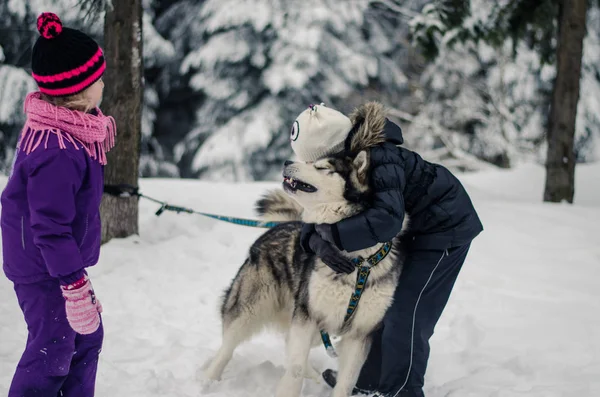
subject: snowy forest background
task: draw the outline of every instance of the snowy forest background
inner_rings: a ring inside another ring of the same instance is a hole
[[[278,177],[283,160],[291,156],[288,137],[291,122],[308,104],[321,102],[347,113],[365,100],[378,99],[390,108],[390,117],[404,128],[407,147],[420,151],[424,157],[461,170],[475,170],[494,166],[511,167],[523,160],[544,163],[546,152],[545,134],[556,61],[550,54],[556,39],[545,37],[543,30],[527,32],[532,39],[515,41],[509,34],[494,42],[476,39],[476,33],[493,23],[498,6],[508,1],[470,0],[470,14],[461,16],[460,28],[451,28],[456,13],[434,0],[250,0],[144,0],[143,43],[145,82],[140,176],[195,178],[215,180],[264,180]],[[30,75],[30,50],[38,35],[34,20],[42,10],[58,13],[65,26],[80,28],[102,42],[103,14],[86,3],[73,0],[0,0],[0,172],[9,171],[19,130],[23,122],[22,103],[27,92],[37,89]],[[600,160],[600,11],[594,6],[588,11],[575,146],[578,163]]]

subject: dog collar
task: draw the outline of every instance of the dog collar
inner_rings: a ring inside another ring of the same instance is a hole
[[[382,246],[376,253],[372,255],[368,258],[366,260],[360,257],[356,258],[352,260],[356,267],[360,267],[366,262],[369,266],[371,268],[375,266],[385,258],[390,251],[392,246],[390,242],[385,242]]]

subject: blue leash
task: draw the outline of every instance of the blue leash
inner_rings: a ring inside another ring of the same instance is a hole
[[[104,185],[104,193],[117,197],[131,197],[133,196],[146,199],[160,205],[160,207],[154,215],[159,216],[166,211],[174,212],[178,214],[182,213],[195,214],[238,225],[250,227],[265,228],[271,228],[283,223],[281,222],[266,222],[257,220],[234,217],[212,214],[196,211],[192,209],[180,206],[171,205],[165,202],[145,195],[140,192],[138,187],[125,184],[119,185]]]
[[[159,216],[165,211],[169,211],[179,213],[185,213],[202,215],[214,219],[238,225],[251,227],[264,228],[271,228],[280,224],[282,222],[267,222],[250,219],[232,217],[199,212],[188,208],[170,205],[165,203],[159,203],[162,205],[154,215]],[[139,196],[158,203],[158,200],[152,199],[147,196],[140,194]]]

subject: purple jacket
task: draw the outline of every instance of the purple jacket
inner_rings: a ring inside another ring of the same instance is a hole
[[[1,197],[1,220],[4,273],[14,283],[31,283],[53,278],[67,279],[87,267],[95,265],[98,261],[101,241],[101,226],[99,208],[103,190],[104,167],[97,161],[92,159],[79,144],[79,150],[69,143],[64,150],[60,148],[56,134],[48,134],[47,148],[40,147],[29,154],[17,150],[11,175]]]

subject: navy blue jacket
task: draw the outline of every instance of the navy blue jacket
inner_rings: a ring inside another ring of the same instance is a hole
[[[383,131],[386,141],[370,148],[370,183],[373,190],[373,202],[370,208],[359,214],[333,225],[333,233],[343,249],[350,252],[370,247],[376,244],[389,241],[401,231],[405,213],[409,214],[408,236],[414,237],[412,248],[429,249],[445,249],[462,245],[471,242],[484,228],[465,189],[456,177],[443,166],[425,161],[416,153],[400,146],[404,141],[400,127],[386,119],[386,123]]]

